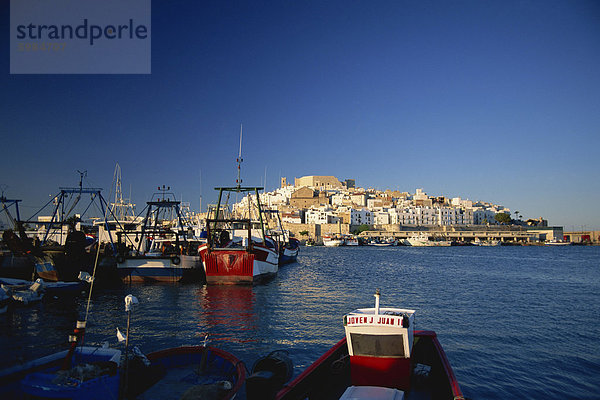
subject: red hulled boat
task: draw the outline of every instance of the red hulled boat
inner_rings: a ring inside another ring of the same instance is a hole
[[[404,399],[458,400],[464,398],[449,362],[435,332],[431,331],[414,330],[414,310],[379,307],[379,292],[377,290],[375,307],[356,310],[344,316],[344,324],[346,336],[292,381],[273,391],[274,397],[279,400],[302,399]],[[247,379],[247,399],[262,398],[260,393],[269,392],[269,388],[261,387],[260,379],[256,380],[252,376]]]
[[[252,284],[275,275],[278,271],[279,257],[278,244],[271,238],[266,235],[258,191],[262,188],[236,186],[232,188],[216,188],[220,193],[214,219],[207,219],[207,242],[199,247],[199,251],[204,267],[207,284]],[[225,212],[221,208],[222,197],[224,192],[248,193],[248,210],[256,208],[258,212],[258,219],[254,221],[250,219],[232,218],[220,218],[220,214]],[[256,200],[256,204],[250,204],[253,196]],[[254,192],[255,196],[250,195]]]

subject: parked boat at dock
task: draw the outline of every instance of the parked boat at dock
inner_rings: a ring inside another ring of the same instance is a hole
[[[197,251],[200,240],[194,238],[192,233],[185,229],[187,225],[183,220],[180,210],[180,202],[175,200],[174,194],[165,191],[170,189],[163,186],[163,193],[154,193],[152,201],[147,202],[147,211],[140,230],[130,231],[125,229],[117,233],[117,247],[119,252],[117,258],[117,269],[123,281],[128,283],[137,282],[163,282],[198,281],[204,280],[200,255]],[[138,241],[137,248],[125,245],[122,240],[122,236],[131,236],[136,235]]]
[[[119,366],[121,354],[120,350],[115,349],[85,346],[76,348],[70,355],[69,349],[0,371],[0,397],[4,399],[53,398],[88,399],[97,399],[118,398],[119,378],[117,371]],[[61,369],[66,361],[70,367],[66,369]],[[86,374],[86,379],[82,379],[82,374]]]
[[[279,266],[284,265],[295,262],[297,261],[297,257],[299,253],[300,241],[294,238],[290,237],[287,241],[282,244],[282,251],[280,251],[279,260]]]
[[[294,400],[310,398],[327,399],[371,399],[375,398],[398,399],[419,399],[454,400],[464,398],[448,360],[435,332],[415,330],[414,310],[395,308],[383,308],[379,306],[379,291],[376,292],[375,308],[357,309],[344,316],[343,320],[346,336],[324,354],[297,377],[279,390],[274,398],[281,400]],[[247,391],[247,398],[251,400],[261,398],[260,390]],[[247,378],[247,389],[250,387],[254,378],[251,376]]]
[[[12,298],[12,297],[7,289],[6,289],[0,285],[0,314],[2,314],[6,313],[11,302]]]
[[[347,246],[359,246],[359,242],[357,237],[354,235],[345,235],[344,238],[344,245]]]
[[[300,241],[292,236],[288,230],[283,229],[283,225],[278,210],[263,210],[263,213],[268,217],[267,226],[271,222],[278,226],[274,229],[269,229],[267,233],[268,236],[275,240],[279,253],[279,267],[291,263],[296,262],[299,253]]]
[[[202,258],[207,284],[252,284],[273,276],[278,272],[279,262],[279,250],[275,241],[267,236],[259,196],[260,187],[244,187],[238,186],[231,188],[223,187],[219,189],[219,199],[215,214],[215,218],[207,219],[207,229],[208,235],[207,242],[199,247],[199,252]],[[223,193],[248,193],[249,210],[256,207],[258,214],[258,219],[254,222],[250,219],[232,217],[228,218],[222,217],[224,211],[220,209],[223,202]],[[252,198],[257,199],[254,204]]]
[[[554,246],[566,246],[571,245],[574,243],[570,242],[554,240],[551,240],[549,241],[544,242],[545,245]]]
[[[478,246],[489,247],[498,246],[502,245],[500,240],[491,240],[493,239],[486,240],[482,240],[478,238],[476,238],[472,243],[473,245]]]
[[[25,304],[40,301],[46,295],[54,297],[60,297],[66,295],[72,295],[79,294],[85,288],[87,284],[83,282],[46,282],[39,278],[35,281],[30,281],[18,279],[6,278],[0,278],[0,284],[6,293],[10,294],[14,301]]]
[[[442,239],[434,240],[430,240],[429,236],[426,233],[422,232],[411,236],[406,239],[405,243],[411,246],[418,247],[444,247],[451,246],[451,242],[447,240]]]
[[[344,241],[342,237],[337,235],[327,234],[329,235],[324,235],[322,236],[323,244],[324,246],[329,247],[337,247],[342,246],[344,245]]]

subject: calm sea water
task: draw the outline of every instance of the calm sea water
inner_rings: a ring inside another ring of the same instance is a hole
[[[376,248],[368,247],[346,248],[303,247],[297,263],[283,267],[276,278],[265,284],[252,287],[187,285],[139,285],[94,291],[85,344],[98,344],[106,340],[116,346],[115,328],[125,331],[127,319],[123,298],[131,292],[140,301],[131,318],[131,341],[146,352],[174,346],[197,344],[208,334],[211,345],[220,347],[238,356],[250,368],[257,359],[273,350],[286,349],[294,362],[296,376],[343,336],[342,315],[356,308],[373,306],[375,288],[381,288],[381,305],[416,309],[416,328],[436,330],[466,396],[475,399],[529,398],[534,399],[600,399],[600,247],[520,247]],[[63,349],[77,317],[85,312],[86,296],[69,299],[48,299],[42,304],[19,309],[0,317],[0,368]]]

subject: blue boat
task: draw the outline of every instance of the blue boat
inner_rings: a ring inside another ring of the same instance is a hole
[[[279,260],[280,265],[284,265],[290,263],[296,262],[299,250],[300,244],[299,240],[290,237],[287,242],[283,244]]]
[[[238,358],[223,350],[209,346],[187,346],[167,349],[148,354],[149,365],[130,363],[129,369],[126,373],[128,377],[127,397],[140,399],[159,399],[206,398],[224,400],[234,398],[236,394],[245,383],[246,371],[244,364]]]
[[[273,239],[278,244],[276,245],[279,255],[278,265],[281,266],[291,263],[296,262],[299,251],[300,244],[299,240],[291,236],[290,232],[284,229],[280,215],[278,210],[261,210],[266,217],[268,222],[274,222],[278,227],[274,229],[269,229],[267,233],[269,237]]]
[[[118,398],[120,381],[118,371],[122,351],[116,349],[86,346],[81,346],[74,349],[74,351],[66,350],[0,371],[0,399],[54,398],[87,399],[101,399]]]
[[[121,381],[120,376],[121,351],[107,346],[98,347],[84,346],[83,341],[87,321],[77,321],[73,334],[69,336],[70,347],[66,350],[46,356],[18,365],[0,371],[0,399],[41,399],[46,398],[84,400],[118,399]],[[137,303],[137,299],[130,295],[125,298],[126,304],[126,311],[131,311],[131,303]]]

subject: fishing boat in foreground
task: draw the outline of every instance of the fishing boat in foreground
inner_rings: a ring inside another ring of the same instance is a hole
[[[86,326],[80,321],[72,339],[72,345],[70,349],[46,356],[0,371],[0,398],[5,399],[61,398],[76,399],[101,399],[118,398],[120,381],[120,377],[118,372],[121,360],[121,351],[116,349],[100,347],[84,346],[78,346],[77,343],[83,335]]]
[[[246,371],[243,362],[231,354],[220,349],[208,346],[188,346],[162,350],[146,355],[151,365],[136,369],[132,367],[129,372],[128,387],[128,397],[140,399],[211,399],[218,400],[232,399],[243,385],[246,377]]]
[[[275,398],[279,400],[302,399],[409,399],[455,400],[464,398],[447,358],[435,332],[414,330],[414,310],[395,308],[379,308],[379,291],[376,292],[374,308],[358,309],[344,316],[344,325],[347,336],[336,344],[296,378],[278,391]],[[247,399],[261,399],[260,390],[251,390],[254,379],[251,375],[247,380]]]

